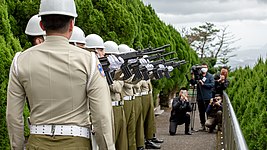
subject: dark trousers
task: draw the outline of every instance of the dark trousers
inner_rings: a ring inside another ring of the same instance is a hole
[[[196,101],[198,102],[198,107],[200,119],[201,126],[202,124],[204,126],[206,121],[206,117],[205,116],[207,107],[208,107],[210,100],[200,100]]]
[[[181,125],[185,123],[185,133],[188,133],[189,131],[190,120],[190,116],[191,115],[187,114],[182,118],[179,118],[178,121],[170,121],[169,131],[170,135],[174,135],[176,134],[177,126],[180,125]]]

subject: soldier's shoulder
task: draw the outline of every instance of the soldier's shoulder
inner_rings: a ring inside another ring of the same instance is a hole
[[[78,47],[70,44],[71,45],[68,45],[71,50],[76,52],[79,53],[90,56],[94,56],[96,55],[92,52],[86,50]]]

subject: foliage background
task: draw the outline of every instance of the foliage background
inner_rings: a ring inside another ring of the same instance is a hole
[[[167,49],[167,52],[174,51],[177,53],[169,57],[177,57],[181,60],[183,59],[187,61],[187,65],[183,65],[180,69],[176,69],[171,73],[172,75],[171,79],[163,79],[159,81],[153,81],[155,98],[160,91],[162,91],[167,94],[173,92],[179,88],[179,86],[183,86],[187,84],[185,77],[185,74],[190,70],[191,64],[195,64],[198,63],[198,58],[195,52],[190,48],[188,44],[180,35],[173,26],[167,25],[160,20],[151,6],[144,6],[143,2],[139,0],[75,0],[78,14],[78,18],[76,20],[76,25],[83,29],[86,35],[94,33],[100,35],[105,40],[112,40],[119,44],[126,44],[136,49],[142,49],[150,46],[157,47],[167,44],[171,44],[171,47]],[[24,33],[25,28],[29,19],[38,12],[40,0],[0,0],[0,59],[0,96],[1,100],[0,135],[0,147],[9,149],[9,141],[6,126],[5,114],[6,104],[6,92],[8,80],[9,68],[13,57],[16,52],[29,48],[31,45],[28,41],[27,37]],[[27,108],[24,112],[24,117],[29,115]],[[26,127],[25,135],[27,136],[29,132]]]
[[[267,71],[267,59],[265,62],[261,59],[259,59],[258,62],[253,69],[248,67],[244,68],[240,68],[232,73],[231,74],[231,83],[227,91],[228,95],[230,99],[241,127],[243,134],[250,150],[267,150],[267,77],[266,79]]]

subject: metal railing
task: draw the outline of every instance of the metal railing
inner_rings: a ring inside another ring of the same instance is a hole
[[[228,96],[224,91],[223,102],[223,124],[222,122],[223,130],[223,146],[225,150],[248,150],[248,148],[245,140],[241,130],[236,116],[230,101]]]

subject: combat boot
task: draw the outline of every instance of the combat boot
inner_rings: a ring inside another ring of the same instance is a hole
[[[152,142],[151,140],[147,140],[145,143],[145,148],[148,149],[161,149],[161,146]]]
[[[153,139],[151,141],[155,143],[163,143],[164,141],[164,140],[156,138],[158,137],[153,137]]]

